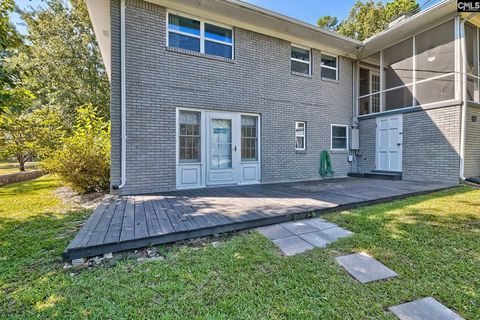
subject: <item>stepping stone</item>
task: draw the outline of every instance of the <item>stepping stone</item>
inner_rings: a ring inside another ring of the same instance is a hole
[[[296,254],[301,253],[314,248],[313,246],[308,243],[297,236],[294,236],[290,237],[276,240],[272,240],[280,249],[286,256],[292,256]]]
[[[321,231],[326,238],[333,242],[341,238],[345,238],[350,236],[353,234],[352,232],[347,230],[340,227],[333,227],[335,228],[326,229]]]
[[[359,253],[345,256],[337,257],[336,260],[349,274],[357,280],[362,283],[366,283],[381,280],[392,278],[397,276],[397,273],[392,270],[388,268],[365,253]]]
[[[305,220],[301,220],[303,221],[294,221],[280,224],[282,226],[297,235],[302,234],[318,231],[319,230],[305,222]]]
[[[320,218],[314,218],[316,219],[311,219],[305,220],[306,223],[314,227],[319,230],[323,230],[332,228],[337,227],[338,227],[338,225],[326,221]]]
[[[332,242],[329,238],[328,239],[322,231],[318,231],[316,232],[299,235],[300,239],[301,238],[310,244],[316,247],[324,248],[325,247]]]
[[[462,320],[464,319],[431,297],[421,299],[407,303],[388,308],[392,312],[401,320]]]
[[[257,228],[257,231],[266,237],[272,240],[275,240],[290,237],[295,235],[287,229],[278,224],[276,225],[271,225],[263,227]]]

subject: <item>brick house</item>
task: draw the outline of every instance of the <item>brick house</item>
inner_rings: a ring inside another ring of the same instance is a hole
[[[320,150],[330,151],[335,177],[370,174],[414,180],[427,180],[458,183],[461,179],[480,176],[480,140],[479,15],[457,14],[455,1],[443,1],[421,12],[394,22],[384,31],[362,42],[342,36],[238,0],[86,0],[90,15],[111,83],[111,118],[112,132],[111,177],[112,192],[126,195],[215,186],[319,180]]]

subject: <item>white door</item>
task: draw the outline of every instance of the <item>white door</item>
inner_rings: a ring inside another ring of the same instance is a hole
[[[239,139],[238,134],[238,115],[226,113],[212,113],[208,112],[207,115],[207,173],[207,185],[233,184],[237,184],[237,177],[238,155],[239,147],[238,143]]]
[[[403,116],[399,115],[377,118],[376,149],[376,162],[377,170],[388,171],[402,171],[402,146]]]

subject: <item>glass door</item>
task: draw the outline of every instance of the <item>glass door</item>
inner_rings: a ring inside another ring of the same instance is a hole
[[[233,184],[237,183],[236,175],[237,153],[238,146],[237,145],[238,134],[237,121],[238,116],[233,114],[223,113],[207,113],[208,129],[208,134],[207,139],[208,143],[207,170],[207,182],[209,185],[222,184]]]

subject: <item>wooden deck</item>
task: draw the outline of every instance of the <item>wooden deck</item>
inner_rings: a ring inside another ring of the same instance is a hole
[[[414,194],[425,193],[447,188],[453,186],[439,183],[400,181],[393,181],[353,178],[347,178],[324,181],[200,189],[166,193],[155,195],[120,197],[103,201],[92,214],[64,252],[64,259],[69,260],[98,255],[109,252],[115,252],[198,237],[267,225],[307,217],[311,211],[326,212],[345,209],[403,198]]]

